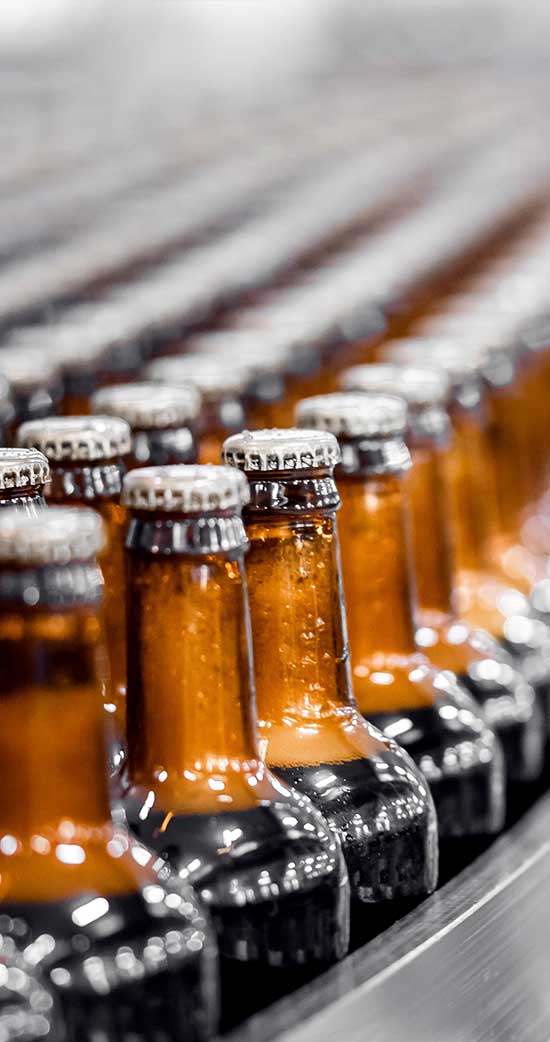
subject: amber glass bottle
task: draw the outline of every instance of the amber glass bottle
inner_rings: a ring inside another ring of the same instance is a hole
[[[403,480],[404,509],[410,515],[414,570],[416,642],[437,669],[451,670],[484,708],[487,722],[499,737],[504,749],[508,778],[514,781],[532,780],[540,774],[545,740],[540,708],[536,702],[534,691],[514,665],[514,660],[489,633],[471,627],[454,612],[452,592],[453,554],[446,508],[447,501],[443,471],[443,454],[452,436],[446,406],[451,385],[443,371],[427,367],[376,364],[355,367],[344,374],[343,384],[351,390],[401,394],[408,407],[407,441],[413,464]]]
[[[45,506],[44,495],[44,487],[50,476],[48,461],[42,453],[34,449],[16,448],[0,448],[0,507],[15,507],[26,513],[35,514]]]
[[[5,510],[0,518],[0,649],[3,665],[0,687],[0,909],[4,932],[12,932],[25,952],[31,952],[61,1001],[68,1042],[91,1042],[98,1038],[118,1042],[124,1034],[137,1040],[179,1039],[205,1039],[216,1027],[216,958],[212,930],[189,887],[180,881],[171,881],[166,867],[111,822],[107,782],[103,702],[104,666],[101,613],[102,577],[95,558],[103,545],[103,524],[95,511],[52,507],[35,517]]]
[[[101,515],[107,527],[108,543],[100,559],[105,581],[106,634],[110,665],[112,703],[108,703],[114,716],[116,739],[119,749],[113,748],[116,764],[122,755],[125,729],[126,654],[126,600],[124,546],[127,517],[120,500],[125,461],[131,450],[131,433],[128,424],[122,419],[108,416],[62,417],[55,416],[44,420],[27,421],[17,432],[18,445],[39,448],[49,460],[51,475],[46,491],[47,502],[51,504],[94,507]]]
[[[29,419],[44,417],[52,414],[61,399],[62,387],[59,372],[54,362],[47,357],[44,352],[37,349],[16,346],[2,349],[0,357],[0,373],[9,383],[14,411],[14,425]],[[11,426],[7,434],[11,441],[14,431]]]
[[[352,695],[335,513],[340,503],[332,472],[340,456],[336,438],[319,431],[280,429],[241,432],[225,441],[224,459],[247,473],[252,498],[244,514],[250,546],[247,563],[261,742],[268,763],[284,779],[312,799],[341,837],[355,900],[369,905],[427,893],[435,887],[437,872],[437,825],[433,804],[423,777],[405,752],[362,719]]]
[[[331,429],[340,439],[343,460],[337,472],[342,503],[340,523],[343,576],[348,615],[354,692],[361,711],[389,736],[396,736],[420,766],[431,787],[438,816],[440,839],[492,834],[502,827],[505,801],[502,754],[498,743],[471,697],[450,676],[437,672],[416,644],[412,605],[412,576],[407,541],[405,503],[401,478],[410,466],[410,457],[403,438],[406,420],[406,405],[401,399],[384,395],[338,393],[304,400],[298,406],[298,420],[305,425]]]
[[[549,708],[550,672],[547,652],[549,633],[546,627],[534,618],[527,596],[511,584],[494,561],[491,552],[492,527],[497,507],[494,483],[487,468],[487,447],[483,434],[481,407],[484,403],[477,359],[469,358],[466,346],[459,348],[449,341],[414,338],[387,344],[386,355],[401,364],[422,361],[437,364],[448,374],[451,384],[450,414],[454,436],[443,453],[444,471],[455,556],[454,601],[457,613],[475,629],[482,628],[504,643],[517,659],[526,678],[534,687],[546,714]]]
[[[91,412],[116,416],[126,419],[132,430],[133,450],[126,462],[126,470],[147,465],[169,465],[195,462],[197,453],[194,432],[201,405],[200,396],[192,386],[170,386],[149,382],[138,382],[131,384],[121,384],[103,388],[94,394],[91,404]]]
[[[250,1008],[250,999],[234,993],[240,966],[243,982],[263,990],[271,974],[274,989],[281,971],[299,971],[340,958],[348,948],[349,884],[339,845],[314,807],[271,774],[259,755],[249,641],[249,623],[244,572],[245,533],[240,514],[249,489],[242,474],[220,466],[177,466],[135,470],[125,478],[123,499],[133,514],[128,536],[129,615],[128,620],[128,760],[124,790],[124,804],[131,829],[170,861],[180,876],[195,884],[211,911],[218,930],[224,987],[224,1013],[230,1022]]]
[[[197,425],[200,464],[219,463],[223,441],[230,433],[241,428],[245,419],[244,399],[249,381],[248,371],[234,360],[204,353],[193,352],[189,354],[159,358],[150,363],[145,372],[149,379],[170,387],[185,385],[193,387],[200,393],[201,407]]]
[[[215,360],[219,370],[217,382],[222,378],[227,380],[227,388],[234,387],[233,381],[238,380],[236,391],[245,415],[246,423],[251,426],[274,425],[280,409],[284,407],[285,395],[288,389],[285,379],[286,359],[281,353],[281,342],[279,337],[261,336],[254,330],[229,327],[206,332],[192,337],[185,345],[194,357],[199,354]],[[225,431],[225,437],[235,429],[237,413],[230,409],[231,431]],[[218,437],[214,447],[217,452],[224,423],[215,427]]]

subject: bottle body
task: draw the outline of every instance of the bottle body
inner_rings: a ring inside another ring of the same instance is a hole
[[[541,708],[531,687],[515,667],[513,659],[495,639],[482,630],[473,629],[453,611],[452,566],[452,546],[448,530],[442,447],[413,436],[410,443],[413,466],[404,479],[404,489],[410,508],[411,531],[418,603],[415,610],[416,642],[437,669],[451,670],[482,707],[489,725],[496,733],[503,747],[508,779],[513,782],[529,781],[539,776],[542,768],[545,737]]]
[[[437,837],[433,804],[423,779],[406,754],[362,719],[353,700],[349,680],[349,663],[334,512],[338,499],[332,476],[313,473],[291,477],[286,474],[251,476],[251,503],[246,512],[247,532],[251,544],[247,560],[253,638],[255,652],[260,738],[269,766],[313,800],[340,835],[347,863],[354,899],[367,905],[429,892],[435,885],[437,874]]]
[[[114,767],[123,758],[126,732],[126,597],[124,545],[127,522],[127,510],[119,503],[125,467],[121,460],[111,461],[58,461],[51,462],[51,478],[47,490],[47,501],[52,504],[72,506],[93,507],[102,517],[107,531],[108,543],[100,558],[100,562],[104,577],[105,631],[109,662],[110,685],[107,692],[106,709],[112,719],[114,735],[112,753]]]
[[[163,1004],[166,1038],[209,1038],[216,1026],[216,953],[210,924],[189,889],[169,879],[167,869],[150,854],[110,821],[103,702],[105,664],[100,613],[101,575],[94,561],[59,566],[3,568],[0,577],[0,646],[5,663],[0,696],[2,771],[0,818],[4,840],[0,854],[0,910],[25,952],[34,941],[37,966],[59,1001],[69,1042],[96,1038],[98,1030],[111,1042],[119,1039],[121,1030],[133,1031],[137,1039],[154,1040],[156,1008]],[[65,513],[50,507],[41,523],[46,529],[55,513],[57,519]]]
[[[128,535],[129,630],[128,762],[123,783],[123,805],[132,830],[170,861],[179,874],[194,884],[208,905],[217,929],[222,965],[223,1006],[226,1024],[235,1020],[235,980],[242,971],[244,982],[257,974],[264,987],[277,989],[276,975],[297,973],[339,959],[347,951],[349,927],[349,884],[339,844],[311,804],[293,792],[266,768],[258,753],[242,548],[220,553],[218,538],[232,520],[134,515]],[[241,1001],[240,1017],[254,997]]]
[[[341,522],[343,575],[348,609],[354,692],[362,712],[409,751],[429,782],[437,811],[441,839],[495,833],[502,827],[505,808],[502,754],[497,740],[470,696],[450,677],[437,671],[416,645],[413,617],[413,596],[402,481],[396,474],[366,475],[342,471],[339,484],[342,500]]]

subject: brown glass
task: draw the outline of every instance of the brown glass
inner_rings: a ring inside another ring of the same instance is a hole
[[[424,779],[401,749],[384,739],[359,713],[352,692],[335,512],[340,502],[330,469],[310,471],[250,474],[251,504],[246,509],[247,532],[250,542],[247,566],[255,660],[260,743],[268,764],[319,807],[340,837],[350,876],[353,898],[360,902],[377,903],[429,891],[434,884],[436,868],[433,842],[435,819]],[[405,808],[415,804],[419,815],[413,824]],[[376,820],[381,813],[385,819],[384,835],[377,829]]]
[[[247,425],[248,421],[244,400],[233,393],[229,394],[204,394],[199,421],[198,452],[199,464],[219,464],[223,442],[231,434]]]
[[[346,446],[338,477],[342,500],[341,527],[343,577],[348,613],[354,690],[361,711],[387,733],[397,735],[427,776],[438,813],[441,839],[496,832],[503,824],[503,765],[501,751],[479,708],[450,676],[436,671],[433,660],[420,652],[415,633],[411,559],[409,551],[407,506],[403,489],[404,462],[398,462],[399,441],[380,441],[358,440]],[[443,645],[440,649],[445,669],[452,669]]]
[[[27,514],[34,514],[45,506],[44,491],[44,485],[36,486],[5,488],[0,489],[0,508],[5,507],[15,507]]]
[[[468,409],[456,403],[450,411],[455,437],[445,455],[445,474],[456,559],[455,596],[456,609],[473,627],[485,629],[495,637],[501,640],[506,619],[506,609],[503,605],[503,594],[520,586],[523,593],[529,592],[530,586],[528,582],[514,582],[507,576],[501,563],[495,560],[494,548],[498,533],[498,512],[493,470],[488,462],[488,449],[483,414],[476,408]]]
[[[151,876],[136,864],[123,837],[120,847],[111,821],[106,770],[104,693],[106,665],[99,605],[88,603],[57,607],[48,604],[48,588],[55,590],[60,569],[41,569],[30,572],[3,567],[0,595],[0,652],[3,663],[0,703],[0,833],[14,838],[9,855],[1,850],[0,900],[5,903],[59,901],[86,890],[115,894],[130,893]],[[99,570],[88,566],[71,566],[57,582],[85,587],[98,598]],[[23,591],[32,587],[45,603],[31,607],[24,606]],[[78,864],[63,861],[64,845],[78,854]]]
[[[69,1036],[88,1042],[100,1036],[108,1042],[119,1041],[121,1022],[139,1042],[152,1040],[152,1023],[169,1042],[181,1039],[182,1024],[192,1042],[204,1042],[217,1026],[217,981],[215,948],[210,926],[189,887],[158,875],[159,860],[111,822],[103,703],[106,669],[100,596],[102,583],[98,566],[90,563],[22,569],[3,566],[0,576],[0,652],[4,666],[0,681],[0,909],[7,934],[15,922],[19,925],[18,943],[25,946],[46,936],[49,944],[39,954],[41,966],[58,997]],[[142,962],[139,980],[130,979],[112,955],[128,944],[139,956],[150,944],[164,946],[171,936],[181,941],[168,966]],[[87,976],[87,965],[95,966],[97,977],[110,980],[108,989],[98,988]]]
[[[158,795],[168,814],[214,813],[229,808],[244,810],[276,795],[258,754],[254,719],[252,715],[252,692],[245,616],[243,612],[243,574],[242,551],[227,555],[157,555],[133,547],[128,556],[129,648],[128,765],[131,781]],[[183,525],[182,516],[149,515],[140,519],[155,539],[162,528],[171,541],[173,534],[172,523]]]
[[[111,685],[108,705],[112,699],[116,734],[122,737],[126,734],[126,590],[124,545],[127,522],[127,512],[120,502],[122,479],[125,472],[125,462],[121,459],[88,462],[64,460],[59,462],[50,461],[51,479],[46,488],[46,499],[50,504],[93,507],[101,514],[107,529],[107,546],[99,558],[105,581],[105,613],[107,646],[109,654]]]
[[[298,478],[302,493],[307,500],[308,488],[319,503],[302,515],[269,517],[269,507],[264,517],[248,514],[247,531],[250,541],[247,570],[255,655],[255,667],[260,737],[268,763],[278,766],[343,762],[376,753],[377,743],[363,726],[353,701],[339,562],[339,553],[333,503],[328,508],[321,505],[323,479],[330,496],[332,480],[328,474],[305,473]],[[287,478],[278,483],[280,494],[292,482]],[[266,481],[266,499],[270,495]],[[270,482],[278,482],[275,474]]]

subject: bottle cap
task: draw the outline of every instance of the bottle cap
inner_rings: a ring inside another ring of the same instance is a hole
[[[44,351],[36,348],[17,346],[3,348],[0,352],[0,373],[8,382],[14,393],[23,392],[28,388],[34,388],[41,385],[47,386],[55,382],[60,375],[55,360],[48,358]]]
[[[170,386],[152,382],[138,382],[129,384],[115,385],[98,390],[92,397],[92,412],[123,418],[135,430],[167,429],[187,426],[195,421],[199,415],[201,401],[199,392],[195,387],[182,385]]]
[[[0,448],[0,489],[19,489],[33,487],[39,487],[45,484],[51,475],[47,458],[39,451],[33,448]]]
[[[407,403],[401,398],[384,394],[372,394],[345,392],[306,398],[298,403],[296,411],[298,422],[303,425],[331,432],[338,437],[372,439],[403,435],[407,421]]]
[[[126,421],[118,417],[106,416],[53,416],[40,420],[32,420],[22,424],[17,433],[17,441],[19,445],[38,448],[52,461],[71,460],[87,461],[112,459],[129,454],[132,444],[130,427]]]
[[[0,562],[21,565],[43,566],[68,564],[72,562],[87,561],[96,556],[105,545],[105,532],[103,522],[99,514],[88,508],[57,507],[52,506],[36,515],[28,515],[11,508],[4,509],[0,516]]]
[[[467,408],[474,408],[481,401],[481,387],[479,353],[474,352],[471,344],[449,338],[416,337],[392,341],[384,345],[384,357],[390,361],[406,365],[427,364],[438,367],[445,372],[450,382],[454,398]]]
[[[122,502],[127,506],[134,509],[172,513],[201,514],[231,511],[238,514],[249,501],[248,483],[243,475],[227,466],[209,465],[182,465],[152,467],[136,469],[126,475],[123,482]]]
[[[224,358],[220,355],[203,354],[198,352],[179,356],[171,356],[157,359],[147,366],[146,375],[152,381],[159,381],[161,385],[192,385],[205,399],[234,395],[244,392],[251,378],[248,368],[234,359]]]
[[[448,399],[451,384],[447,374],[436,366],[418,365],[403,366],[390,363],[356,365],[344,372],[340,382],[345,391],[360,391],[398,395],[405,400],[408,406],[413,408],[434,405],[444,405]]]
[[[290,471],[333,468],[340,460],[340,449],[334,436],[329,431],[297,428],[279,429],[246,430],[230,436],[223,444],[223,457],[225,462],[246,472],[261,471]]]

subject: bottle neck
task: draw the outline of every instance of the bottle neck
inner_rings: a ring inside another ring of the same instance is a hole
[[[102,578],[97,567],[78,565],[27,571],[3,569],[0,584],[0,657],[3,665],[0,698],[0,832],[25,840],[58,832],[64,823],[70,829],[102,826],[110,820],[107,778],[105,735],[105,714],[103,706],[105,663],[98,601]],[[27,607],[22,596],[32,590],[36,603]]]
[[[115,728],[121,737],[125,729],[126,651],[126,602],[124,544],[127,525],[127,510],[119,503],[123,477],[126,469],[121,459],[94,463],[65,461],[51,465],[51,479],[47,487],[47,501],[58,505],[87,506],[94,508],[101,514],[107,530],[107,545],[100,558],[100,562],[105,581],[105,615],[106,637],[109,655],[111,688],[108,698],[116,713]]]
[[[408,656],[416,651],[415,643],[407,521],[402,477],[391,474],[373,475],[342,473],[339,482],[342,505],[340,528],[342,544],[342,561],[354,674],[361,675],[361,670],[383,669],[385,657],[397,655]]]
[[[3,507],[14,507],[27,514],[33,515],[45,507],[45,502],[42,487],[34,487],[30,488],[23,488],[5,489],[0,491],[0,509]]]
[[[445,454],[445,469],[448,488],[452,532],[456,558],[456,565],[459,572],[481,572],[490,567],[489,545],[493,531],[495,497],[483,426],[483,418],[477,409],[466,409],[456,406],[451,413],[455,436]]]
[[[172,787],[198,782],[216,801],[232,795],[223,788],[231,785],[231,774],[253,770],[258,758],[248,610],[242,548],[226,552],[209,552],[200,546],[215,538],[213,527],[200,522],[157,519],[135,515],[127,538],[128,588],[128,686],[127,705],[129,774],[132,782],[167,792]],[[229,525],[239,519],[226,519]]]
[[[410,444],[413,466],[405,478],[405,490],[410,508],[412,542],[415,571],[417,602],[421,613],[438,613],[448,616],[453,614],[452,599],[452,551],[450,530],[447,518],[447,501],[442,470],[442,448],[424,441],[414,440]]]
[[[255,654],[258,713],[263,733],[279,734],[280,742],[270,741],[269,763],[290,763],[290,744],[300,731],[306,739],[309,731],[321,733],[326,722],[353,707],[339,549],[335,516],[338,497],[333,479],[327,475],[316,478],[262,478],[251,483],[251,503],[246,512],[247,529],[250,545],[247,561],[252,626]]]
[[[197,454],[195,439],[191,430],[187,427],[146,430],[134,430],[133,435],[133,450],[130,468],[149,466],[188,464],[196,462]]]

